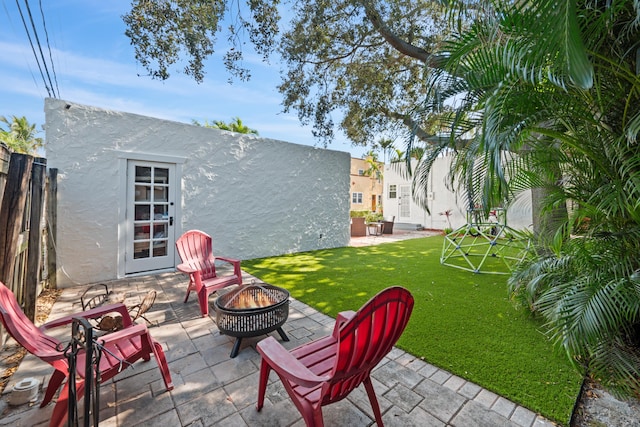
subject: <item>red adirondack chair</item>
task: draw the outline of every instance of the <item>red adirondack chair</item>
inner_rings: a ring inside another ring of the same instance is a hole
[[[161,344],[153,340],[144,324],[133,325],[125,304],[107,305],[51,321],[38,328],[25,316],[14,295],[4,284],[0,282],[0,319],[11,336],[30,353],[53,366],[55,370],[51,376],[41,406],[47,406],[62,383],[69,375],[68,361],[61,350],[65,346],[58,339],[44,333],[49,329],[70,324],[73,318],[81,317],[92,320],[110,312],[118,312],[123,318],[123,329],[100,337],[100,342],[108,351],[103,352],[100,362],[99,371],[102,382],[109,380],[130,364],[140,359],[149,361],[151,354],[155,356],[167,390],[173,389],[172,380]],[[68,415],[69,384],[65,382],[54,408],[50,421],[50,426],[62,426]],[[77,361],[76,384],[77,396],[83,396],[84,384],[84,353],[79,353]]]
[[[176,242],[177,251],[182,261],[176,268],[180,271],[189,275],[190,279],[184,302],[186,303],[191,291],[196,291],[201,312],[204,318],[209,314],[209,295],[224,287],[236,284],[242,285],[242,278],[240,260],[213,255],[212,248],[212,238],[207,234],[198,230],[191,230],[183,234]],[[217,260],[233,264],[234,273],[223,276],[217,276],[215,262]]]
[[[294,403],[303,416],[307,426],[323,426],[322,406],[337,402],[348,396],[351,391],[363,383],[371,404],[377,425],[383,426],[380,409],[370,377],[370,372],[393,347],[404,330],[410,318],[414,302],[412,295],[406,289],[399,287],[391,287],[382,291],[370,300],[357,312],[350,311],[340,313],[337,318],[332,335],[307,343],[290,351],[286,350],[278,341],[270,337],[258,343],[257,348],[262,357],[259,384],[257,410],[262,410],[269,373],[272,369],[276,372]]]

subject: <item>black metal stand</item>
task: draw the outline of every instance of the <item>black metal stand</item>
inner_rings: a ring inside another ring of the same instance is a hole
[[[239,351],[242,340],[242,338],[241,337],[237,337],[234,343],[232,350],[230,354],[230,358],[235,358],[237,355]]]
[[[241,345],[242,339],[242,337],[237,337],[233,346],[232,350],[230,354],[230,358],[235,358],[237,355],[239,351]],[[289,341],[288,337],[281,327],[280,327],[276,329],[283,341]]]
[[[283,328],[278,328],[277,331],[284,342],[285,341],[289,341],[289,339],[288,337],[282,329]]]
[[[69,390],[68,403],[68,427],[77,427],[79,424],[78,411],[78,399],[76,385],[77,356],[82,351],[86,353],[84,372],[85,385],[84,394],[84,427],[90,427],[93,414],[93,426],[98,426],[99,422],[99,385],[100,381],[98,368],[100,361],[101,353],[100,346],[96,342],[91,324],[85,318],[73,318],[72,327],[71,341],[63,351],[65,356],[69,361],[69,369],[68,386]]]

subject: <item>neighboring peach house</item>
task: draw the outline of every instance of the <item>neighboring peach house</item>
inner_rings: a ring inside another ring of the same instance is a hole
[[[381,162],[376,162],[378,165],[378,171],[371,171],[371,163],[367,159],[351,158],[350,179],[350,211],[363,211],[382,212],[383,179],[382,174],[385,165]]]

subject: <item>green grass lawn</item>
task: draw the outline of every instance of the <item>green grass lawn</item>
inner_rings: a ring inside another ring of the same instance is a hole
[[[565,355],[556,351],[541,331],[541,324],[526,311],[516,309],[509,299],[505,275],[477,274],[441,265],[439,261],[443,245],[443,237],[429,237],[360,248],[347,247],[243,261],[242,268],[267,283],[286,288],[293,297],[333,317],[340,311],[359,308],[371,297],[384,288],[395,285],[403,286],[411,291],[415,299],[415,307],[408,326],[398,343],[398,347],[430,363],[477,384],[564,425],[568,425],[573,407],[579,393],[582,377],[569,365]]]

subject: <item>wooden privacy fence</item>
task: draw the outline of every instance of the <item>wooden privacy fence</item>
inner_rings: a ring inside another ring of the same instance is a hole
[[[25,313],[31,320],[35,320],[36,300],[45,279],[55,288],[55,252],[54,248],[55,236],[55,222],[49,220],[54,217],[55,208],[56,170],[50,170],[47,178],[46,159],[18,153],[11,153],[4,145],[0,145],[0,280],[14,292]],[[45,209],[50,213],[45,215]]]

